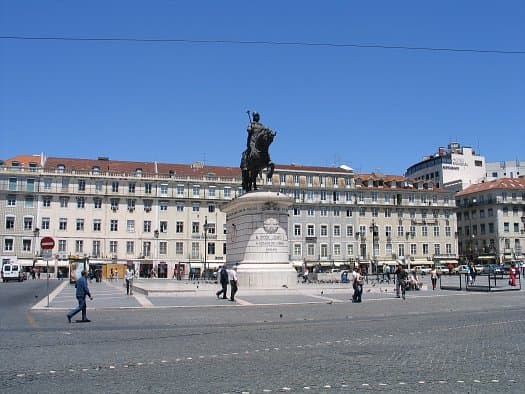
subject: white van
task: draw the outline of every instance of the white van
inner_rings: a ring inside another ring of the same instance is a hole
[[[4,264],[2,267],[1,275],[4,283],[13,280],[20,282],[23,280],[23,276],[19,265],[17,264]]]

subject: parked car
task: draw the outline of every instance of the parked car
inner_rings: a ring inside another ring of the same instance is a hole
[[[14,281],[22,282],[24,279],[22,272],[20,269],[21,268],[19,264],[4,264],[2,267],[1,274],[3,282]]]
[[[498,264],[491,264],[487,266],[488,270],[487,272],[494,274],[502,274],[505,272],[504,267]]]
[[[430,267],[426,266],[416,266],[415,269],[414,269],[417,274],[425,275],[430,273],[431,269]]]
[[[505,272],[508,272],[510,269],[510,267],[513,263],[518,269],[523,267],[524,262],[523,262],[519,260],[512,260],[510,261],[506,261],[503,265]]]
[[[447,274],[449,273],[449,270],[447,266],[441,265],[436,265],[435,268],[438,275]]]
[[[484,273],[485,271],[485,266],[481,265],[475,265],[474,267],[477,274]]]
[[[468,267],[468,265],[459,265],[453,269],[453,272],[457,274],[463,274],[467,273]]]

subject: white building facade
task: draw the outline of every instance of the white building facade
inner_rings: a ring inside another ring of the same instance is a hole
[[[440,147],[437,153],[426,157],[420,162],[413,165],[408,168],[405,174],[406,177],[424,181],[431,181],[435,183],[437,187],[441,187],[456,192],[465,188],[470,185],[478,183],[485,179],[486,173],[484,157],[476,154],[474,150],[470,147],[462,147],[457,143],[450,143],[447,149]]]
[[[489,181],[494,180],[500,178],[516,178],[525,177],[525,160],[507,160],[509,161],[491,162],[486,162],[486,180]]]
[[[106,276],[110,267],[123,271],[126,264],[134,264],[140,276],[187,277],[193,272],[200,274],[206,269],[213,270],[226,262],[226,238],[225,215],[220,206],[242,194],[240,169],[236,167],[160,163],[150,162],[116,161],[105,158],[93,159],[49,158],[41,156],[20,156],[6,161],[0,167],[0,216],[3,220],[0,235],[2,261],[18,260],[25,266],[45,267],[38,244],[43,236],[53,236],[55,242],[50,273],[67,275],[68,262],[75,258],[88,257],[91,263],[100,264]],[[413,181],[401,176],[374,174],[354,174],[350,168],[277,165],[272,179],[261,183],[261,189],[283,193],[293,198],[294,202],[289,213],[290,258],[297,267],[318,266],[364,265],[373,272],[379,265],[399,261],[406,264],[428,264],[438,260],[453,260],[458,258],[456,231],[455,200],[452,192],[435,187],[434,182],[425,180]]]

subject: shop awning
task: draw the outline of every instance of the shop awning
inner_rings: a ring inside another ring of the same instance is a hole
[[[304,261],[300,260],[296,260],[292,261],[293,268],[294,267],[302,267],[304,265]]]
[[[417,259],[413,261],[411,261],[411,265],[415,266],[418,265],[432,265],[435,263],[432,261],[430,261],[426,259]]]
[[[50,259],[49,264],[47,262],[43,260],[39,260],[35,263],[35,267],[47,267],[49,265],[49,267],[54,267],[55,265],[55,261]]]
[[[477,259],[480,260],[494,260],[497,258],[494,256],[478,256]]]
[[[397,265],[397,261],[393,260],[386,260],[382,261],[379,261],[377,262],[379,266],[382,266],[386,264],[387,265]]]
[[[458,261],[457,260],[453,260],[449,259],[447,260],[439,260],[439,263],[445,265],[451,264],[455,265],[453,264],[458,264]]]
[[[351,263],[347,261],[335,261],[334,264],[337,267],[346,266],[350,266],[352,264],[353,266],[353,263]]]

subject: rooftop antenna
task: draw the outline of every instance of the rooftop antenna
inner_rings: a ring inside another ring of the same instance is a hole
[[[334,153],[334,164],[333,162],[334,167],[338,167],[340,165],[341,161],[341,157],[338,153]]]

